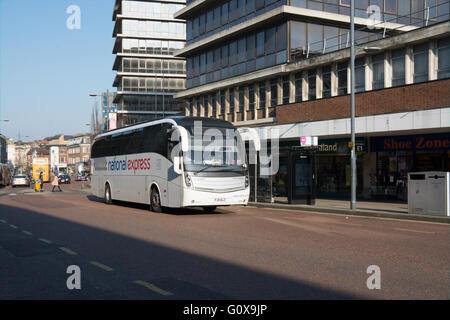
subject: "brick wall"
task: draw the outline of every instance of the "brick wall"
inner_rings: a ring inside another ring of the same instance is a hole
[[[450,106],[450,79],[445,79],[428,82],[398,87],[365,92],[356,94],[356,116],[363,116],[420,110],[431,109]],[[276,111],[277,124],[326,120],[344,118],[350,117],[350,95],[342,96],[277,106]]]

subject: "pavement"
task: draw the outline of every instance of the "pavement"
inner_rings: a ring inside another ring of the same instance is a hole
[[[450,217],[434,215],[421,215],[408,213],[408,204],[400,202],[363,201],[357,201],[356,208],[355,210],[350,209],[350,201],[346,200],[316,199],[315,205],[288,204],[286,203],[265,203],[255,202],[249,203],[249,206],[256,207],[282,209],[302,211],[316,212],[363,216],[410,220],[446,223],[450,224]]]

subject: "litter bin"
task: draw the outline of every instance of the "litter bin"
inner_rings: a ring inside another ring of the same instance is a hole
[[[430,172],[417,172],[408,174],[408,212],[414,214],[429,214],[445,216],[450,216],[450,172],[441,172],[434,171]]]
[[[38,178],[35,182],[34,186],[35,188],[35,192],[39,192],[40,191],[41,183],[39,179]]]

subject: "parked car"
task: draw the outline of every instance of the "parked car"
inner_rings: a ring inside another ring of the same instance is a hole
[[[71,183],[71,179],[69,175],[67,174],[61,174],[58,176],[60,183],[65,184],[69,184]]]
[[[30,186],[30,180],[27,175],[15,175],[13,178],[12,182],[12,186],[13,188],[17,186]]]
[[[88,181],[89,179],[89,175],[86,173],[82,173],[84,174],[77,174],[76,179],[76,181]]]

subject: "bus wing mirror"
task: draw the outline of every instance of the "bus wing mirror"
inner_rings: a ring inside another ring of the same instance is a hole
[[[173,164],[174,170],[175,173],[180,174],[182,173],[181,166],[181,157],[177,156],[175,156],[173,160]]]

